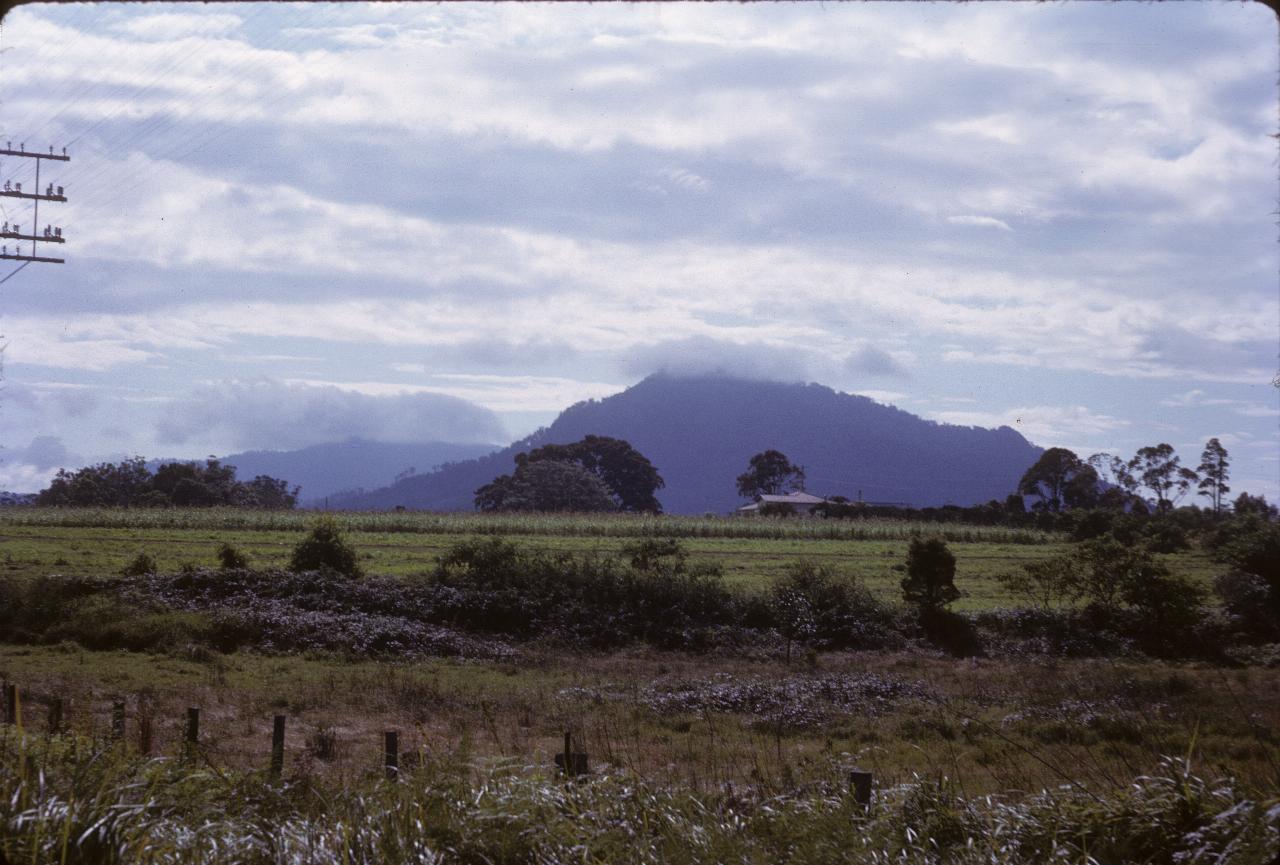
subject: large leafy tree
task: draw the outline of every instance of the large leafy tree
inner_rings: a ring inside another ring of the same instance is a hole
[[[1018,494],[1036,496],[1040,501],[1035,505],[1038,509],[1058,512],[1067,507],[1085,507],[1093,505],[1097,501],[1099,477],[1092,466],[1084,462],[1073,452],[1067,449],[1055,447],[1046,450],[1036,462],[1025,472],[1018,485]]]
[[[748,471],[737,477],[737,492],[745,498],[754,499],[763,494],[777,495],[787,486],[802,486],[806,476],[802,467],[792,464],[786,455],[774,448],[756,454],[750,458]]]
[[[574,462],[555,460],[539,460],[520,464],[512,475],[501,477],[476,491],[476,504],[480,510],[543,512],[593,512],[616,511],[618,507],[608,487],[595,475]]]
[[[1200,476],[1198,487],[1200,494],[1212,500],[1214,515],[1220,515],[1225,494],[1230,491],[1227,481],[1229,477],[1228,453],[1217,437],[1213,437],[1207,442],[1201,456],[1201,461],[1198,469]]]
[[[513,475],[502,475],[475,491],[475,504],[479,510],[616,510],[659,513],[662,508],[654,493],[665,483],[650,461],[624,440],[601,436],[589,435],[575,443],[545,445],[515,457],[516,469]],[[550,483],[566,484],[572,492],[574,507],[562,506],[550,491],[540,491]],[[548,470],[536,468],[542,464],[555,464],[555,468]],[[572,466],[577,471],[570,471],[564,466]]]
[[[1176,455],[1173,447],[1165,442],[1157,445],[1140,448],[1128,465],[1130,470],[1141,483],[1145,487],[1155,494],[1157,511],[1166,511],[1172,508],[1189,490],[1198,479],[1196,472],[1180,465],[1180,458]]]

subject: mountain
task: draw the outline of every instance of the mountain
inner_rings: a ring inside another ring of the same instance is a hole
[[[287,480],[289,484],[301,486],[300,501],[308,505],[323,504],[325,497],[344,491],[382,487],[394,483],[398,475],[410,469],[420,473],[430,472],[443,464],[472,459],[493,452],[499,445],[441,443],[399,444],[352,439],[344,442],[317,445],[291,451],[249,451],[225,456],[221,462],[237,467],[237,479],[248,480],[258,475],[266,475]]]
[[[925,506],[974,504],[1006,497],[1042,451],[1009,426],[994,430],[936,423],[861,396],[840,393],[822,385],[785,384],[718,377],[679,377],[654,374],[620,394],[579,403],[565,410],[551,425],[501,451],[400,481],[387,488],[332,499],[331,507],[358,509],[410,508],[448,510],[471,510],[475,488],[513,470],[513,455],[547,443],[569,443],[591,433],[625,439],[652,461],[667,484],[657,495],[668,513],[726,512],[741,503],[735,492],[736,476],[745,471],[751,455],[773,447],[807,470],[809,492]]]

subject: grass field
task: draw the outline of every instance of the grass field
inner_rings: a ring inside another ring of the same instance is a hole
[[[1096,790],[1113,789],[1156,766],[1163,755],[1187,756],[1235,777],[1255,791],[1280,788],[1280,669],[1245,669],[1233,671],[1144,661],[957,661],[906,653],[832,653],[814,663],[643,652],[584,657],[535,651],[509,663],[425,660],[410,664],[248,654],[206,657],[89,652],[69,646],[0,648],[0,677],[23,684],[28,729],[43,731],[49,699],[63,697],[69,722],[87,735],[106,735],[113,698],[128,699],[128,742],[136,749],[145,723],[148,753],[178,753],[187,706],[200,706],[204,753],[214,765],[245,770],[267,765],[272,715],[289,716],[289,771],[355,779],[379,767],[383,730],[399,729],[404,749],[431,759],[550,767],[564,730],[569,729],[600,771],[624,771],[661,782],[708,790],[733,782],[782,791],[829,774],[833,765],[861,765],[889,785],[920,777],[951,777],[972,794],[1079,783]],[[332,735],[332,751],[322,756],[317,742]]]
[[[720,565],[729,586],[762,588],[797,560],[808,559],[862,579],[871,590],[886,599],[899,598],[899,575],[891,567],[904,561],[912,532],[949,529],[956,539],[951,545],[958,562],[956,584],[966,594],[953,606],[960,611],[977,611],[1011,603],[994,577],[1028,561],[1050,557],[1068,548],[1062,537],[981,527],[926,527],[904,522],[828,523],[823,521],[686,518],[534,518],[408,514],[373,515],[345,514],[338,516],[369,573],[409,577],[431,571],[439,554],[467,536],[499,534],[536,549],[577,554],[617,554],[630,541],[673,527],[694,559]],[[310,517],[294,514],[193,511],[14,511],[0,514],[0,572],[18,576],[115,574],[142,550],[154,556],[161,570],[174,571],[185,565],[215,566],[218,547],[228,542],[249,555],[256,566],[285,566]],[[1174,572],[1207,582],[1221,568],[1201,552],[1188,552],[1164,557]]]
[[[227,654],[167,637],[159,652],[91,651],[76,643],[0,646],[0,679],[19,686],[21,730],[0,726],[0,851],[15,861],[61,861],[123,861],[95,853],[94,826],[123,826],[132,861],[398,862],[403,861],[566,861],[566,855],[598,862],[847,861],[854,844],[915,851],[903,861],[931,861],[936,842],[956,845],[949,861],[1018,862],[1061,845],[1063,862],[1113,850],[1111,861],[1170,861],[1169,840],[1229,813],[1253,822],[1223,829],[1249,864],[1270,844],[1270,803],[1280,788],[1280,668],[1219,666],[1133,657],[1071,660],[1032,654],[958,660],[917,644],[902,651],[797,653],[793,662],[765,643],[687,654],[645,648],[578,654],[549,643],[513,644],[498,660],[348,656],[324,652],[272,653],[269,646]],[[410,579],[431,571],[439,554],[468,537],[500,535],[530,548],[581,555],[617,555],[636,537],[678,535],[693,561],[717,563],[737,591],[758,589],[803,558],[858,577],[884,600],[899,600],[898,573],[916,524],[804,521],[338,514],[366,572]],[[143,550],[165,571],[216,565],[219,546],[230,542],[265,568],[285,566],[312,515],[194,511],[12,511],[0,513],[0,573],[22,580],[49,575],[112,576]],[[956,561],[960,611],[1012,606],[995,575],[1070,548],[1063,538],[1038,533],[945,526]],[[594,780],[579,786],[559,783],[552,764],[566,730],[589,756]],[[854,766],[873,772],[878,795],[871,811],[857,811],[841,789]],[[1188,552],[1163,558],[1175,572],[1206,582],[1221,568],[1204,553]],[[397,729],[407,785],[381,781],[383,733]],[[288,718],[284,778],[265,778],[274,715]],[[194,756],[182,748],[187,707],[201,708],[200,746]],[[1006,840],[982,855],[966,840],[1017,831],[1028,839],[1024,852]],[[1209,785],[1171,768],[1170,757],[1185,759],[1206,777],[1233,779]],[[128,707],[124,740],[110,737],[112,703]],[[452,854],[411,856],[405,837]],[[62,700],[64,734],[50,734],[53,701]],[[660,838],[665,846],[635,847],[632,838]]]

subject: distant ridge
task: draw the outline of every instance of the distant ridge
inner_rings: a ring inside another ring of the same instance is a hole
[[[325,498],[341,492],[385,487],[395,482],[397,475],[410,469],[426,474],[443,464],[471,459],[495,451],[500,445],[443,443],[389,443],[352,439],[342,442],[316,445],[292,451],[250,451],[232,454],[222,458],[223,463],[236,466],[238,480],[248,480],[263,474],[282,479],[301,487],[300,502],[307,506],[322,506]]]
[[[657,373],[617,395],[572,405],[546,428],[496,453],[446,466],[434,473],[410,477],[384,488],[359,494],[331,497],[332,508],[471,510],[475,488],[513,470],[513,455],[543,444],[573,442],[590,433],[626,439],[653,462],[667,484],[657,495],[668,513],[727,512],[742,502],[735,494],[735,480],[754,453],[774,447],[807,470],[809,491],[820,495],[904,502],[917,506],[966,505],[1004,498],[1015,489],[1021,476],[1043,451],[1008,426],[996,430],[940,424],[861,396],[841,393],[823,385],[775,383],[714,376],[680,377]]]

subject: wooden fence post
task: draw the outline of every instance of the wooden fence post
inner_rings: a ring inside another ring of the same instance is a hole
[[[121,740],[125,737],[126,714],[126,702],[122,699],[113,700],[112,711],[112,737],[117,740]]]
[[[188,750],[194,752],[198,746],[199,738],[200,709],[197,707],[188,707],[186,729],[185,744]]]
[[[871,802],[873,779],[872,772],[854,769],[850,774],[849,778],[852,791],[856,802],[864,806],[869,806]]]
[[[19,721],[18,696],[17,684],[5,682],[4,687],[4,723],[10,725],[16,725]]]
[[[284,751],[286,716],[282,715],[274,715],[270,772],[272,778],[277,778],[282,774],[284,758]]]
[[[572,737],[569,731],[564,732],[564,753],[555,755],[555,762],[557,766],[561,767],[567,777],[573,777],[588,774],[588,755],[584,752],[573,752],[572,747]]]
[[[384,733],[384,767],[387,779],[396,779],[399,774],[399,761],[398,730],[389,730]]]
[[[64,703],[63,698],[59,697],[54,697],[50,704],[48,718],[48,731],[51,736],[60,733],[63,725]]]

